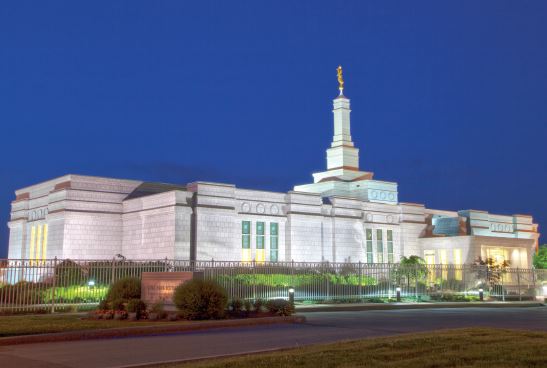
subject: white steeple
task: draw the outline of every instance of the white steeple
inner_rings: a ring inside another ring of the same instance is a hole
[[[355,198],[365,201],[394,204],[398,203],[397,183],[373,180],[373,172],[359,171],[359,149],[354,146],[350,130],[350,100],[343,94],[344,84],[342,73],[342,67],[337,67],[340,94],[333,101],[334,132],[332,142],[327,150],[327,171],[313,173],[314,183],[294,186],[294,190],[298,192],[315,193],[319,194],[323,197],[334,197],[339,196]]]
[[[350,100],[343,95],[339,95],[333,102],[334,128],[333,141],[332,139],[331,148],[327,149],[327,169],[330,170],[338,168],[345,168],[357,170],[359,169],[359,159],[358,155],[359,151],[354,145],[352,141],[350,129]]]
[[[333,101],[334,132],[331,146],[327,150],[327,171],[313,174],[315,184],[328,178],[336,178],[340,180],[352,181],[358,179],[372,179],[372,173],[364,172],[359,171],[359,149],[355,147],[351,137],[350,126],[350,100],[343,94],[344,84],[342,73],[342,68],[340,65],[337,69],[340,94]]]

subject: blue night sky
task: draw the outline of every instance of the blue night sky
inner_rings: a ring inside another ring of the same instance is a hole
[[[547,171],[545,166],[547,130],[547,1],[475,1],[454,2],[387,1],[294,1],[290,2],[234,1],[79,2],[69,1],[4,1],[0,7],[0,257],[7,255],[8,229],[6,225],[15,189],[69,173],[180,183],[203,180],[233,183],[240,187],[282,191],[312,181],[311,173],[325,169],[325,153],[332,136],[332,99],[337,96],[336,66],[344,66],[345,93],[352,101],[352,136],[360,150],[361,169],[375,172],[376,179],[399,182],[400,201],[424,203],[431,208],[455,210],[470,208],[505,214],[532,213],[543,231],[547,228]]]

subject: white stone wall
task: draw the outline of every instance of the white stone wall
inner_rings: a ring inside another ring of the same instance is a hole
[[[25,251],[25,225],[23,221],[18,221],[9,223],[10,233],[9,239],[8,258],[13,259],[17,259],[26,258]]]
[[[63,258],[64,256],[63,250],[64,238],[64,228],[65,222],[63,213],[57,213],[53,214],[49,214],[47,219],[48,229],[48,237],[47,254],[47,258]]]
[[[175,209],[175,242],[174,257],[175,259],[186,260],[190,259],[191,235],[191,225],[192,209],[187,206],[176,206]]]
[[[123,224],[120,214],[73,212],[65,212],[64,227],[63,258],[78,259],[111,259],[117,254],[122,254],[122,246]]]

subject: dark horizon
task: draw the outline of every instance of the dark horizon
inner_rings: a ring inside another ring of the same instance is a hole
[[[429,208],[454,211],[474,208],[496,214],[530,214],[541,232],[547,225],[545,150],[547,110],[547,2],[486,1],[445,4],[432,1],[404,2],[306,2],[275,4],[205,2],[187,3],[106,2],[93,5],[60,1],[53,4],[20,2],[0,4],[0,98],[2,102],[0,146],[0,258],[7,256],[9,211],[15,190],[70,173],[180,184],[201,180],[228,183],[244,188],[286,192],[296,185],[312,182],[311,173],[326,169],[325,152],[332,138],[332,100],[337,94],[336,66],[344,66],[345,94],[351,99],[352,139],[360,150],[361,169],[375,172],[375,179],[399,183],[399,201],[423,203]]]

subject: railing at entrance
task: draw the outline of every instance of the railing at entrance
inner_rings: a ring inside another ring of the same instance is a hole
[[[289,286],[295,288],[295,300],[315,302],[341,302],[364,301],[377,302],[394,301],[399,288],[402,300],[423,301],[467,301],[479,299],[479,290],[483,290],[486,297],[496,300],[531,300],[544,295],[547,284],[547,270],[509,268],[502,270],[472,265],[408,265],[394,264],[277,262],[271,263],[169,260],[63,260],[56,259],[41,261],[11,260],[0,260],[0,312],[35,311],[53,311],[68,308],[90,308],[96,306],[105,296],[111,284],[121,278],[130,276],[139,277],[144,272],[202,271],[205,278],[215,280],[224,287],[232,299],[258,299],[287,298]]]

